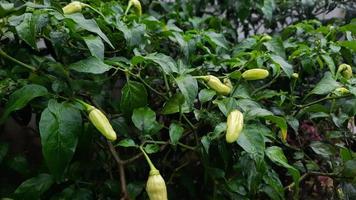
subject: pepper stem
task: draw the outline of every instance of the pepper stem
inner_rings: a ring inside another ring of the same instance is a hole
[[[75,99],[75,100],[85,107],[86,111],[88,111],[92,110],[92,107],[94,107],[90,105],[79,99]]]
[[[209,80],[209,76],[193,76],[193,78],[199,79],[203,79],[204,81],[208,81]]]
[[[130,0],[128,4],[128,5],[124,14],[124,15],[128,15],[126,14],[130,11],[128,10],[132,7],[132,3]]]
[[[147,162],[149,165],[151,172],[153,170],[157,170],[153,164],[149,157],[144,150],[142,146],[140,146],[140,149],[145,157]]]

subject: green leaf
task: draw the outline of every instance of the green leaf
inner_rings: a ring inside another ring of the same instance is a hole
[[[26,43],[34,49],[37,49],[36,40],[36,33],[35,24],[33,20],[32,19],[32,14],[30,13],[25,13],[23,16],[23,20],[19,25],[15,26],[17,32],[20,38],[26,42]]]
[[[155,144],[147,144],[144,148],[145,152],[148,154],[156,153],[159,152],[160,148],[159,145]]]
[[[189,108],[185,102],[184,100],[184,96],[180,93],[176,93],[178,94],[173,95],[165,104],[163,108],[162,113],[163,114],[167,115],[168,114],[172,114],[177,113],[181,111],[184,113],[188,113],[189,112]]]
[[[142,83],[133,81],[128,81],[122,89],[121,94],[122,92],[120,103],[120,108],[121,112],[127,116],[131,116],[132,111],[136,108],[145,106],[147,105],[147,101],[148,95],[145,87]]]
[[[354,160],[349,160],[344,163],[344,168],[342,172],[343,175],[347,177],[352,177],[353,179],[356,175],[356,159],[352,159]]]
[[[101,38],[97,36],[94,36],[90,35],[92,36],[83,37],[84,40],[89,49],[92,56],[99,58],[103,60],[104,58],[104,52],[105,48]]]
[[[284,189],[282,184],[279,178],[277,173],[274,170],[270,169],[264,174],[263,179],[266,184],[271,188],[272,188],[272,191],[265,191],[271,198],[272,199],[284,199]]]
[[[43,155],[49,169],[56,180],[60,180],[67,166],[71,160],[76,148],[78,140],[78,136],[82,130],[82,121],[80,112],[69,104],[61,103],[57,103],[54,99],[48,102],[48,106],[42,113],[39,125]]]
[[[228,116],[228,113],[233,110],[237,108],[238,106],[238,104],[235,98],[230,97],[226,98],[217,100],[216,99],[213,103],[218,105],[220,111],[226,116]]]
[[[264,156],[265,144],[263,134],[262,136],[261,131],[258,127],[252,126],[245,126],[240,134],[239,138],[238,138],[237,142],[245,151],[249,153],[255,158],[262,160]]]
[[[316,141],[318,142],[312,142],[310,145],[310,146],[315,153],[325,158],[329,158],[336,154],[336,150],[332,145],[320,142]]]
[[[201,139],[201,142],[206,153],[208,154],[209,152],[210,145],[210,141],[208,137],[207,136],[203,136]]]
[[[263,43],[269,51],[275,53],[277,55],[282,56],[280,57],[284,58],[286,57],[282,39],[279,37],[273,37],[272,40]]]
[[[0,18],[4,17],[5,16],[9,13],[13,11],[14,9],[14,3],[11,3],[3,1],[0,4]]]
[[[161,68],[166,74],[172,74],[173,72],[178,73],[178,69],[177,65],[173,59],[171,57],[161,53],[153,53],[155,54],[150,54],[144,57],[145,60],[148,60],[158,64]]]
[[[175,79],[176,82],[180,90],[184,96],[185,97],[185,101],[187,102],[189,106],[192,106],[194,102],[198,92],[198,87],[197,80],[190,75],[183,75]]]
[[[288,164],[288,162],[281,148],[276,146],[271,146],[273,147],[268,147],[265,151],[268,158],[276,164],[286,168],[293,178],[297,192],[298,194],[299,187],[299,183],[300,175],[299,171],[292,166]]]
[[[13,157],[10,157],[6,162],[7,167],[11,169],[24,176],[28,175],[30,172],[29,163],[25,157],[21,155],[17,155]]]
[[[119,117],[111,119],[111,123],[113,127],[116,132],[117,133],[121,135],[123,135],[127,137],[129,136],[130,127],[129,126],[127,122],[125,117],[123,116],[119,116]]]
[[[286,141],[287,137],[287,131],[288,127],[287,124],[286,119],[282,118],[284,117],[274,116],[265,116],[264,118],[272,122],[273,122],[280,128],[281,132],[281,137],[283,141]]]
[[[143,132],[143,134],[154,134],[158,132],[162,127],[156,120],[156,114],[154,111],[147,107],[140,107],[142,108],[138,108],[134,109],[132,117],[132,120],[134,124],[139,130]]]
[[[51,200],[60,200],[67,199],[86,200],[93,200],[93,192],[85,188],[77,188],[76,186],[72,185],[63,190],[62,192],[51,197]]]
[[[69,65],[69,68],[76,71],[84,73],[101,74],[108,71],[112,68],[111,66],[104,63],[103,61],[96,57],[91,57],[84,59],[77,62]]]
[[[171,143],[174,145],[176,145],[183,134],[184,130],[184,129],[180,124],[176,123],[171,123],[170,127],[169,128],[169,132]]]
[[[1,164],[4,158],[7,154],[9,149],[9,145],[6,143],[0,142],[0,164]]]
[[[204,89],[200,91],[198,95],[199,99],[201,103],[207,102],[212,100],[212,99],[216,94],[217,93],[213,90],[209,89]]]
[[[333,60],[329,55],[325,54],[323,55],[322,56],[323,60],[325,61],[329,68],[330,72],[334,75],[335,75],[335,65]]]
[[[350,24],[346,24],[346,25],[340,27],[340,30],[345,32],[348,31],[353,32],[351,33],[356,34],[356,23],[352,23],[352,21]]]
[[[128,182],[127,189],[131,200],[132,199],[137,199],[137,195],[138,196],[141,194],[145,187],[145,182],[130,182],[129,184]]]
[[[212,43],[217,46],[221,47],[225,49],[228,49],[227,44],[228,44],[223,34],[218,33],[210,31],[209,32],[205,32],[204,34],[206,38],[207,38],[210,43]]]
[[[17,90],[11,94],[7,103],[6,103],[4,111],[2,116],[0,119],[0,124],[2,124],[7,118],[10,114],[11,112],[22,109],[24,107],[34,98],[47,95],[47,89],[44,87],[39,85],[33,84],[29,84]]]
[[[256,107],[251,108],[253,109],[247,110],[249,111],[245,113],[245,120],[256,119],[254,118],[259,117],[272,116],[273,114],[273,113],[265,109]]]
[[[107,37],[101,30],[94,19],[85,19],[83,15],[80,13],[73,13],[75,14],[65,15],[65,17],[72,20],[80,27],[90,32],[94,33],[98,35],[107,43],[114,49],[114,47],[110,41]]]
[[[45,192],[53,185],[54,181],[52,177],[50,175],[46,174],[40,174],[37,176],[29,179],[25,181],[16,189],[14,193],[17,199],[30,200],[36,199],[40,199],[41,195]]]
[[[285,59],[280,56],[276,55],[271,55],[271,59],[274,60],[272,61],[279,65],[288,77],[292,77],[291,76],[293,73],[293,66],[286,61]]]
[[[137,147],[137,146],[133,140],[128,138],[124,139],[119,141],[121,142],[118,142],[115,146],[127,147]]]
[[[340,147],[340,149],[339,154],[343,161],[345,162],[349,160],[352,160],[352,154],[353,152],[349,149],[344,147]]]
[[[355,52],[356,52],[356,41],[354,40],[350,41],[339,41],[338,43],[339,45],[350,49]]]
[[[123,21],[119,20],[117,20],[115,24],[116,24],[117,28],[122,32],[127,43],[130,47],[138,45],[141,45],[144,41],[144,37],[146,33],[146,28],[144,24],[139,24],[134,21],[131,27],[128,27]]]
[[[340,84],[336,81],[333,78],[331,73],[330,72],[326,72],[324,75],[324,76],[320,81],[314,88],[311,92],[311,94],[316,94],[320,95],[327,94],[333,91],[338,87],[340,87]]]

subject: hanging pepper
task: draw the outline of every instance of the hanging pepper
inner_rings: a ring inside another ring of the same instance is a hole
[[[89,119],[91,122],[97,129],[100,133],[110,141],[115,141],[117,138],[117,136],[110,123],[106,116],[98,109],[93,106],[86,103],[80,100],[76,100],[80,103],[85,107],[88,114]]]
[[[167,200],[167,191],[165,182],[163,178],[160,174],[159,170],[157,170],[148,156],[142,147],[140,147],[140,149],[143,153],[149,165],[150,169],[149,176],[146,185],[146,191],[148,195],[150,200]]]
[[[231,143],[236,142],[243,128],[243,114],[238,110],[234,110],[230,112],[227,118],[226,138],[226,142]]]

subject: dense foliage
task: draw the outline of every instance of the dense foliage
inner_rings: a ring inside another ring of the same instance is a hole
[[[62,9],[69,1],[42,1],[25,2],[19,1],[0,1],[0,125],[0,197],[17,199],[149,199],[144,189],[150,169],[139,147],[145,150],[166,182],[169,199],[327,199],[356,199],[356,128],[355,124],[356,104],[356,77],[340,66],[350,66],[354,74],[356,69],[356,20],[334,20],[326,24],[312,18],[313,11],[301,13],[295,23],[281,24],[282,30],[270,27],[288,14],[281,1],[263,0],[251,5],[242,0],[244,7],[228,7],[230,1],[191,1],[162,2],[154,1],[142,1],[142,14],[136,6],[126,9],[128,1],[86,1],[82,11],[64,15]],[[110,142],[96,129],[97,125],[88,114],[81,101],[94,106],[105,113],[117,134],[117,140]],[[239,110],[243,116],[243,128],[236,142],[227,143],[225,139],[227,117],[232,110]],[[251,23],[253,12],[261,13],[270,33],[252,35],[240,41],[237,29],[250,30],[252,26],[242,25]],[[221,93],[201,77],[212,75],[226,81],[231,81],[231,92]],[[241,77],[244,71],[255,68],[269,70],[258,81]],[[14,136],[8,130],[13,120],[23,129],[22,134]],[[327,10],[346,2],[320,1]],[[232,8],[246,11],[243,15]],[[297,4],[289,7],[296,10]],[[212,2],[219,3],[217,8]]]

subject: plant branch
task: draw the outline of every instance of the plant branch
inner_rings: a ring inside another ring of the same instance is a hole
[[[279,76],[279,74],[275,76],[271,81],[264,85],[256,89],[252,92],[252,95],[255,95],[257,92],[262,90],[268,87],[274,83],[277,79]]]
[[[325,176],[337,178],[342,178],[337,175],[339,175],[339,173],[328,173],[322,172],[310,171],[312,172],[308,172],[304,174],[300,177],[299,182],[303,181],[305,179],[309,176]],[[295,182],[292,183],[287,186],[283,188],[285,189],[283,190],[291,190],[291,188],[295,186]],[[341,177],[343,178],[345,177]]]
[[[121,187],[121,191],[122,195],[121,200],[129,200],[129,197],[126,184],[125,172],[124,168],[124,164],[122,160],[120,158],[117,151],[115,149],[111,142],[108,141],[108,143],[109,149],[113,157],[117,163],[119,170],[120,179]]]
[[[36,71],[36,68],[27,64],[24,63],[10,56],[2,50],[0,48],[0,55],[22,66],[32,71]]]
[[[344,98],[349,96],[351,95],[345,95],[341,96],[327,96],[323,98],[317,100],[304,105],[298,105],[296,106],[300,108],[295,112],[294,116],[295,116],[303,109],[312,105],[328,100],[338,99],[340,98]]]

